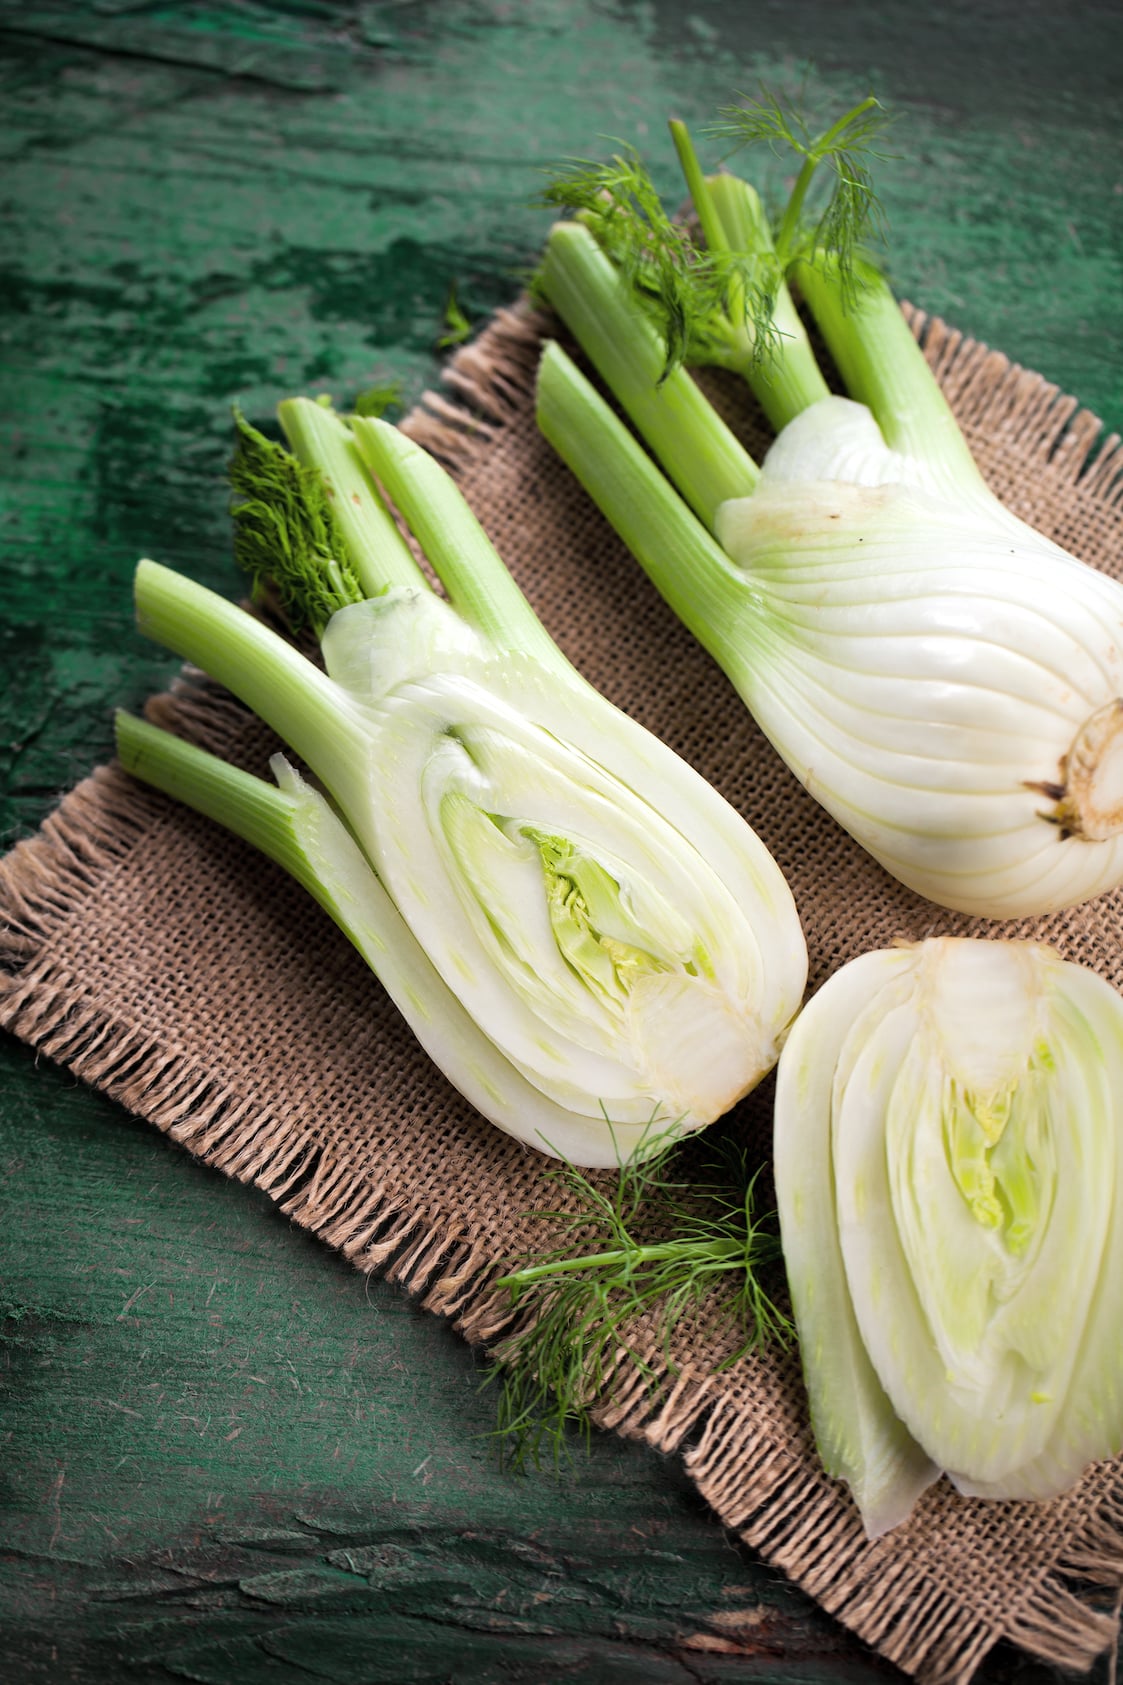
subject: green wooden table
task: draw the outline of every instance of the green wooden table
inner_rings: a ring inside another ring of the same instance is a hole
[[[231,400],[261,418],[287,390],[330,390],[345,401],[376,380],[400,380],[407,403],[437,377],[437,341],[451,287],[474,323],[515,293],[548,219],[532,202],[544,167],[566,155],[603,152],[607,134],[649,149],[668,189],[675,179],[662,121],[674,112],[695,123],[762,78],[833,113],[871,88],[900,111],[899,160],[882,171],[899,291],[1045,374],[1117,427],[1123,422],[1119,233],[1123,191],[1117,87],[1123,32],[1117,6],[1035,0],[954,0],[924,8],[878,0],[671,4],[669,0],[431,0],[0,4],[1,355],[0,836],[6,846],[35,828],[64,790],[110,753],[112,706],[137,707],[175,668],[131,630],[130,572],[145,551],[232,593],[223,469]],[[502,1473],[488,1439],[493,1407],[473,1358],[447,1329],[287,1225],[262,1198],[205,1170],[147,1127],[10,1041],[0,1047],[0,1282],[4,1403],[0,1424],[0,1669],[5,1680],[347,1681],[828,1682],[898,1677],[720,1530],[674,1463],[605,1437],[563,1478]],[[1041,1685],[1052,1672],[998,1651],[979,1676],[989,1685]]]

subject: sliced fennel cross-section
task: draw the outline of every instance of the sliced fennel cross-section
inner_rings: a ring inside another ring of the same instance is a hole
[[[1089,1462],[1118,1452],[1123,1436],[1123,998],[1097,975],[1038,944],[945,938],[863,955],[837,972],[804,1009],[780,1059],[774,1126],[775,1172],[782,1241],[817,1445],[828,1473],[847,1481],[872,1536],[901,1522],[922,1490],[945,1470],[962,1493],[993,1498],[1046,1499],[1070,1486]]]
[[[814,142],[789,134],[776,110],[741,115],[750,137],[791,138],[805,156],[791,203],[772,232],[753,187],[730,173],[704,178],[682,125],[672,125],[707,245],[669,234],[633,159],[560,181],[554,198],[581,207],[579,219],[554,226],[540,271],[541,287],[675,486],[675,490],[561,349],[547,348],[539,378],[539,424],[678,614],[719,662],[784,760],[822,805],[899,880],[939,904],[986,917],[1024,917],[1071,906],[1123,882],[1123,587],[1014,517],[986,487],[950,410],[882,276],[840,234],[861,232],[869,182],[843,149],[842,200],[810,226],[802,216],[811,173],[872,119],[868,101]],[[760,468],[744,451],[675,356],[732,369],[747,378],[779,436]],[[829,393],[784,280],[793,273],[851,397]]]
[[[139,564],[135,589],[140,627],[233,691],[271,725],[311,772],[315,786],[279,757],[277,789],[142,722],[120,719],[119,750],[126,768],[217,819],[279,861],[320,900],[371,965],[435,1062],[485,1116],[527,1143],[585,1166],[604,1166],[714,1121],[769,1071],[806,985],[806,949],[789,888],[758,837],[719,795],[664,745],[609,704],[580,677],[545,632],[447,474],[419,448],[387,424],[354,417],[350,427],[319,403],[291,399],[279,412],[295,457],[243,424],[232,471],[239,557],[318,633],[326,673],[254,616],[149,560]],[[449,595],[435,593],[389,514],[375,477],[406,520]]]

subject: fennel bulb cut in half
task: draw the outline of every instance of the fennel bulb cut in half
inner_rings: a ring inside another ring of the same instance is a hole
[[[806,949],[790,891],[766,848],[733,809],[683,761],[591,689],[550,640],[450,479],[433,459],[387,424],[355,418],[351,427],[318,403],[294,399],[280,408],[293,455],[242,424],[234,463],[236,547],[243,562],[316,630],[325,671],[255,616],[149,560],[136,571],[139,626],[233,691],[280,735],[311,775],[276,761],[277,789],[140,722],[121,720],[118,743],[125,767],[225,824],[278,860],[321,901],[367,959],[436,1063],[484,1115],[526,1143],[584,1166],[607,1166],[716,1120],[771,1069],[806,982]],[[390,496],[449,593],[432,590],[387,510]]]
[[[776,109],[744,114],[750,137],[790,141],[805,158],[789,206],[771,226],[751,185],[732,174],[704,177],[682,125],[672,125],[706,245],[698,247],[664,215],[635,158],[559,182],[554,199],[581,209],[550,232],[540,272],[541,287],[635,427],[650,456],[561,349],[548,348],[540,367],[538,422],[669,603],[723,669],[782,758],[810,792],[894,877],[935,903],[981,917],[1020,918],[1058,911],[1123,883],[1123,587],[1013,516],[987,488],[949,406],[883,277],[845,237],[862,218],[845,196],[857,180],[850,162],[840,172],[842,203],[809,223],[804,213],[811,172],[870,123],[869,100],[812,144],[784,130]],[[779,436],[761,465],[751,459],[708,401],[680,359],[744,375]],[[831,395],[785,282],[793,274],[850,396]]]
[[[774,1120],[775,1173],[782,1240],[816,1442],[826,1471],[848,1483],[871,1537],[900,1524],[921,1492],[944,1471],[966,1496],[1044,1500],[1072,1485],[1088,1463],[1119,1451],[1123,1438],[1123,998],[1098,975],[1032,943],[939,938],[861,956],[837,972],[804,1009],[780,1059]]]

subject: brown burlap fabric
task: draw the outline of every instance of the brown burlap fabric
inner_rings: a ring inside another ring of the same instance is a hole
[[[541,1159],[481,1121],[432,1068],[345,940],[304,894],[240,843],[109,768],[97,771],[0,868],[0,1023],[144,1116],[213,1166],[259,1187],[363,1270],[383,1269],[477,1341],[502,1328],[506,1301],[491,1285],[510,1260],[551,1241],[528,1211],[558,1201]],[[875,1544],[866,1542],[848,1497],[822,1474],[811,1446],[797,1359],[768,1352],[715,1376],[705,1339],[683,1332],[669,1371],[655,1330],[647,1332],[658,1389],[630,1370],[600,1412],[606,1425],[684,1454],[688,1471],[721,1519],[887,1657],[925,1681],[965,1682],[1000,1637],[1063,1665],[1086,1668],[1116,1634],[1103,1590],[1123,1576],[1123,1462],[1095,1467],[1069,1495],[1047,1506],[966,1502],[940,1482],[906,1525]],[[762,738],[722,675],[679,626],[535,431],[531,395],[541,321],[523,308],[502,314],[449,371],[456,402],[430,396],[407,427],[447,462],[549,629],[589,679],[703,772],[756,827],[790,880],[809,938],[812,989],[849,958],[897,939],[978,931],[980,924],[936,909],[893,882],[808,798]],[[1119,452],[1112,441],[1089,462],[1099,425],[1038,377],[918,316],[912,320],[992,484],[1017,512],[1095,564],[1122,569]],[[1123,987],[1123,893],[1004,933],[1042,937]],[[226,698],[188,685],[157,709],[180,730],[259,771],[271,746],[267,734]],[[755,453],[768,438],[746,395],[717,384],[718,400]],[[770,1084],[743,1105],[737,1126],[767,1141]]]

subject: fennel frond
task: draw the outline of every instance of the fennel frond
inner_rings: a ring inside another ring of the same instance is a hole
[[[690,227],[667,212],[644,162],[630,147],[603,163],[578,159],[552,180],[541,196],[543,203],[570,211],[588,227],[646,309],[666,346],[662,380],[685,363],[725,363],[747,343],[760,358],[771,344],[776,291],[782,276],[772,250],[740,251],[710,238],[700,245]]]
[[[365,419],[385,419],[392,409],[402,409],[404,402],[402,381],[390,380],[373,384],[356,395],[352,407],[352,414]]]
[[[458,302],[455,283],[450,289],[444,312],[444,321],[445,331],[436,342],[436,349],[441,350],[449,350],[464,344],[471,337],[472,323]]]
[[[727,1347],[715,1368],[724,1370],[756,1345],[773,1340],[785,1346],[794,1336],[793,1325],[762,1282],[760,1269],[781,1254],[773,1213],[757,1213],[757,1179],[740,1144],[725,1141],[688,1180],[672,1133],[648,1156],[621,1161],[613,1183],[595,1182],[567,1161],[549,1174],[570,1196],[572,1209],[535,1211],[534,1216],[564,1227],[568,1241],[527,1261],[497,1284],[508,1289],[519,1327],[492,1350],[488,1381],[498,1385],[497,1431],[506,1458],[514,1467],[540,1463],[545,1450],[560,1464],[571,1428],[589,1440],[596,1406],[612,1399],[615,1381],[626,1370],[638,1370],[652,1394],[658,1390],[660,1372],[639,1347],[640,1322],[657,1326],[661,1368],[674,1372],[674,1333],[683,1321]]]
[[[364,595],[320,473],[259,432],[235,409],[236,442],[227,470],[233,494],[232,509],[235,560],[251,581],[255,599],[271,587],[294,632],[308,626],[319,638],[332,614],[345,605],[361,602]]]
[[[756,101],[720,110],[721,121],[707,130],[713,137],[734,142],[734,151],[753,144],[768,143],[776,154],[793,151],[803,162],[775,234],[776,249],[785,271],[799,258],[831,257],[845,276],[852,276],[854,254],[883,236],[883,213],[874,188],[868,161],[888,156],[877,144],[893,119],[875,97],[869,96],[816,136],[800,113],[786,110],[773,93],[764,89]],[[825,164],[835,179],[825,204],[814,218],[807,214],[808,194],[819,167]]]

